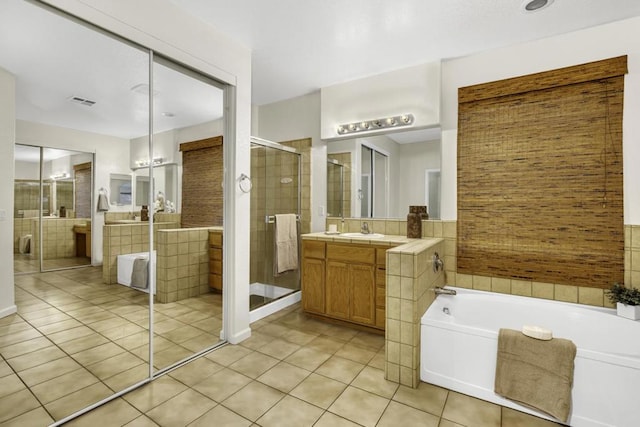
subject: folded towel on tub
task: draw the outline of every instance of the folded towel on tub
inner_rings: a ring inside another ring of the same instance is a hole
[[[274,277],[287,271],[298,269],[298,245],[297,216],[294,214],[282,214],[280,215],[275,215],[274,228]]]
[[[139,257],[134,260],[131,278],[131,287],[142,289],[148,289],[148,259],[145,257]]]
[[[494,392],[506,398],[546,413],[564,422],[568,419],[571,406],[571,392],[574,369],[574,361],[577,349],[574,343],[569,340],[556,338],[546,341],[525,336],[519,331],[501,328],[499,332],[495,384]]]

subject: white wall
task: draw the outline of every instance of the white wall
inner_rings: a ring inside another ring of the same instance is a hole
[[[457,147],[457,89],[461,87],[555,69],[628,54],[629,73],[625,79],[623,134],[624,187],[624,218],[625,224],[640,224],[640,192],[637,187],[640,180],[640,168],[636,167],[640,160],[640,78],[640,17],[549,38],[493,50],[462,58],[445,61],[442,66],[442,138],[443,166],[442,171],[443,219],[457,219],[455,175],[456,171],[455,155]]]
[[[0,318],[16,312],[14,297],[13,237],[14,185],[12,185],[14,177],[15,108],[15,80],[13,75],[0,68],[0,182],[4,183],[0,187],[0,243]]]
[[[249,220],[250,196],[239,190],[237,183],[240,173],[250,174],[251,85],[251,54],[248,49],[220,33],[210,26],[184,12],[172,3],[165,0],[138,0],[134,2],[93,0],[44,0],[52,5],[175,60],[227,84],[226,96],[225,138],[229,143],[225,152],[225,202],[224,247],[225,261],[224,274],[226,291],[223,296],[230,309],[224,320],[225,337],[233,344],[250,336],[249,319],[249,270],[245,262],[249,247]],[[154,16],[150,20],[150,10]]]
[[[337,133],[337,125],[410,113],[415,115],[414,128],[434,127],[440,124],[440,79],[441,67],[439,62],[418,65],[327,87],[321,89],[321,135],[324,140],[345,138]],[[375,132],[363,132],[358,135],[371,134]]]
[[[253,119],[257,132],[254,136],[276,142],[280,142],[306,138],[312,138],[311,161],[311,195],[302,194],[302,197],[311,197],[311,204],[312,220],[311,225],[312,231],[320,231],[325,229],[325,215],[321,215],[321,209],[326,213],[326,161],[327,147],[325,142],[320,139],[320,92],[315,92],[310,94],[274,103],[257,107],[258,117]]]
[[[399,145],[399,184],[396,191],[399,195],[398,206],[401,211],[400,214],[407,215],[409,205],[423,205],[427,204],[425,197],[425,169],[440,169],[440,140],[436,141],[426,141]]]
[[[38,180],[40,176],[40,172],[39,161],[36,162],[18,161],[16,159],[15,164],[14,179]]]
[[[97,198],[98,190],[102,187],[110,189],[110,173],[127,174],[131,172],[128,167],[129,149],[129,140],[71,129],[18,120],[16,124],[16,143],[23,144],[48,147],[87,152],[95,154],[94,167],[94,193]],[[95,203],[92,203],[94,214],[92,225],[92,263],[96,265],[102,263],[103,257],[102,236],[104,221],[104,214],[95,211]],[[110,210],[117,210],[130,211],[131,207],[118,207],[111,204]],[[70,156],[63,159],[70,164]],[[48,177],[46,171],[44,177]]]

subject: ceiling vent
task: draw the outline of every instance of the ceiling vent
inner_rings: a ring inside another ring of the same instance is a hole
[[[76,96],[71,96],[68,100],[73,103],[91,107],[92,106],[97,102],[88,99]]]

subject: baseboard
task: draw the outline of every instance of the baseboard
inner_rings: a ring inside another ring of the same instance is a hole
[[[2,318],[13,314],[17,312],[17,306],[15,305],[13,305],[0,310],[0,318]]]
[[[250,338],[251,334],[251,329],[249,328],[244,329],[244,330],[237,333],[232,336],[226,336],[227,341],[231,344],[237,344],[245,340],[246,339]]]

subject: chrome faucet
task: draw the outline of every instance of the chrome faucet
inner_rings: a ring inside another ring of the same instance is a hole
[[[440,294],[449,295],[456,295],[456,291],[452,289],[445,289],[441,287],[435,287],[433,289],[436,295],[442,295]]]
[[[361,226],[361,233],[364,234],[370,234],[371,232],[369,228],[369,226],[367,222],[363,222]]]

